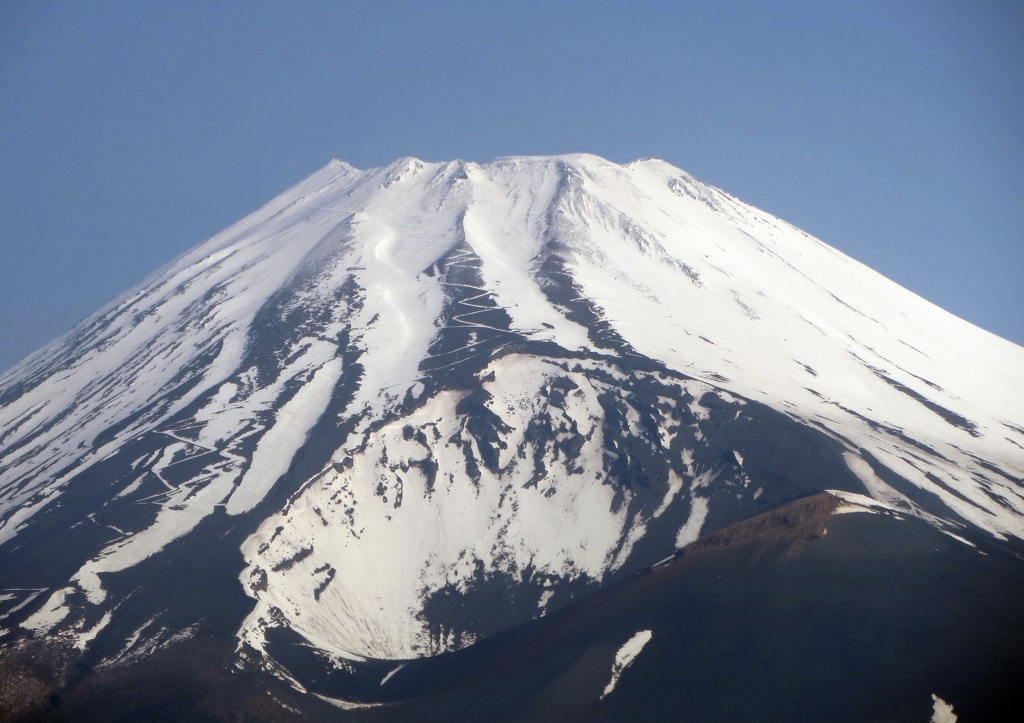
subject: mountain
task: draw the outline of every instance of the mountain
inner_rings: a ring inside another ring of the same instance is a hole
[[[366,172],[336,161],[152,276],[59,339],[0,376],[0,665],[15,684],[0,697],[7,710],[86,719],[84,704],[134,676],[148,686],[184,655],[223,700],[253,702],[261,716],[399,715],[376,698],[415,673],[427,681],[473,668],[495,702],[515,693],[543,708],[537,681],[567,661],[542,636],[605,647],[587,663],[591,688],[617,664],[625,692],[649,647],[665,660],[664,636],[691,637],[692,629],[655,621],[671,595],[703,578],[681,557],[682,588],[635,582],[664,577],[664,561],[727,530],[762,519],[776,537],[792,531],[777,511],[815,499],[834,534],[794,548],[804,572],[760,562],[744,588],[739,552],[713,557],[733,579],[729,604],[774,620],[787,606],[758,592],[797,590],[799,574],[835,579],[840,590],[821,588],[823,611],[794,624],[789,668],[825,625],[856,625],[835,606],[869,604],[862,588],[928,608],[918,619],[886,602],[880,617],[912,637],[955,628],[956,611],[970,619],[942,650],[954,660],[1002,660],[993,680],[1024,659],[1018,598],[1024,549],[1024,349],[961,321],[790,225],[653,158],[619,166],[592,155],[440,163],[406,159]],[[614,702],[632,700],[616,687],[604,698],[550,703],[570,719],[629,718]],[[1005,687],[957,687],[933,703],[977,710],[1006,697]],[[641,624],[648,633],[618,659],[610,632]],[[714,721],[735,694],[718,682],[699,715]],[[731,642],[764,651],[786,648],[776,631]],[[446,700],[445,684],[410,686],[410,699]],[[425,705],[400,714],[442,720],[455,709]],[[770,710],[782,711],[807,690],[794,683]],[[893,639],[882,636],[868,649],[896,661]],[[910,572],[924,544],[937,550],[916,578]],[[915,691],[947,679],[921,668]],[[845,670],[856,694],[873,678]],[[983,580],[987,598],[963,589],[965,579]],[[667,668],[693,673],[690,652]],[[890,711],[932,708],[927,696]],[[583,615],[594,622],[585,630],[560,624]],[[686,709],[672,692],[659,712]],[[967,630],[985,639],[956,647]],[[850,568],[847,556],[872,561]],[[261,691],[237,692],[241,680]]]

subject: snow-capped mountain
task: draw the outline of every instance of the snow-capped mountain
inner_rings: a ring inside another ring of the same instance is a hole
[[[195,248],[0,377],[0,625],[7,640],[54,640],[106,666],[137,659],[186,636],[228,631],[236,637],[235,667],[268,670],[300,687],[304,676],[276,658],[273,645],[289,639],[314,649],[328,668],[345,669],[368,659],[405,660],[452,651],[550,611],[665,558],[699,537],[802,496],[829,489],[864,495],[957,538],[1024,539],[1024,349],[960,320],[792,226],[655,159],[620,165],[586,155],[440,163],[406,159],[366,172],[335,161],[226,231]]]

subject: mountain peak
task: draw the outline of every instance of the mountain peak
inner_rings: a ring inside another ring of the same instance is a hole
[[[1024,538],[1024,350],[948,314],[807,234],[655,158],[619,165],[589,154],[433,163],[407,157],[364,172],[337,160],[166,267],[0,378],[0,540],[7,600],[5,634],[45,636],[106,660],[209,626],[238,639],[236,664],[290,675],[274,654],[282,640],[304,643],[341,667],[367,658],[408,659],[454,650],[568,603],[723,527],[803,496],[839,488],[960,537]]]

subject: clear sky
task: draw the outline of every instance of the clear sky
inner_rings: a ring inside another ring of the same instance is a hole
[[[806,230],[946,309],[1019,344],[1024,344],[1024,4],[1018,0],[663,2],[229,2],[176,0],[168,3],[8,0],[0,4],[0,370],[43,345],[174,257],[242,217],[335,157],[367,169],[404,156],[482,161],[505,155],[592,152],[619,163],[656,155]]]

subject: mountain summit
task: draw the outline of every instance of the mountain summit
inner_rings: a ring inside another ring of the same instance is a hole
[[[832,489],[854,508],[906,519],[959,546],[1024,541],[1024,349],[958,319],[794,227],[653,158],[620,166],[593,155],[504,158],[488,164],[403,160],[366,172],[336,160],[237,224],[195,248],[0,377],[0,635],[12,651],[45,644],[100,670],[136,663],[190,639],[231,639],[230,669],[268,673],[297,689],[314,691],[331,674],[364,675],[378,661],[411,661],[453,652],[564,608],[672,556],[700,538],[809,495]]]

